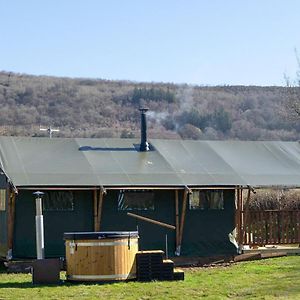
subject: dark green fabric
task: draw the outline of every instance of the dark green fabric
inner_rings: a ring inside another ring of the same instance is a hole
[[[45,250],[46,257],[62,257],[65,255],[65,251],[63,237],[63,232],[78,231],[93,231],[93,201],[92,192],[86,191],[74,191],[74,211],[65,211],[61,212],[57,211],[46,211],[43,213],[44,217]],[[14,258],[32,258],[36,257],[35,226],[35,203],[33,195],[30,191],[21,191],[17,197],[16,202],[16,217],[13,254]]]
[[[224,190],[224,210],[215,210],[211,209],[199,210],[191,210],[187,209],[182,243],[182,255],[187,256],[195,256],[193,255],[202,256],[225,255],[232,255],[238,253],[235,247],[229,240],[228,234],[235,228],[235,195],[234,190]]]
[[[193,141],[171,140],[149,140],[154,151],[142,152],[137,151],[139,141],[135,139],[89,139],[51,138],[0,137],[0,166],[16,186],[150,186],[248,186],[287,186],[300,187],[300,146],[299,142],[233,141]]]
[[[0,211],[0,257],[5,257],[7,253],[7,210],[7,200],[6,203],[6,210],[4,211]],[[5,176],[0,174],[0,189],[6,189],[7,187],[6,177]]]
[[[104,231],[120,231],[137,230],[138,228],[140,238],[139,241],[140,250],[159,249],[165,250],[166,240],[166,236],[167,234],[169,255],[174,255],[175,247],[175,231],[158,225],[136,219],[127,215],[127,212],[129,212],[172,225],[175,225],[174,199],[175,195],[174,191],[155,191],[154,202],[155,210],[141,211],[137,210],[123,211],[118,210],[118,206],[117,202],[118,196],[118,191],[109,191],[104,200],[103,213],[101,228]]]
[[[187,256],[207,256],[231,254],[236,254],[236,249],[232,243],[230,243],[228,235],[235,227],[234,220],[235,212],[234,201],[235,197],[234,190],[224,191],[224,210],[189,210],[188,203],[187,206],[182,245],[182,255]],[[105,198],[103,210],[102,230],[134,230],[138,227],[140,235],[140,250],[161,249],[165,250],[165,238],[167,233],[168,239],[168,252],[169,256],[174,256],[175,250],[175,231],[153,224],[144,221],[140,221],[128,216],[126,211],[118,211],[117,206],[118,191],[110,192]],[[130,212],[163,222],[170,224],[175,225],[175,195],[174,191],[155,191],[155,211],[130,211]],[[179,207],[182,208],[182,192],[179,198]]]
[[[190,210],[187,206],[182,247],[182,256],[210,256],[222,254],[236,254],[236,249],[229,241],[228,234],[234,229],[234,191],[224,191],[224,210]],[[45,253],[47,257],[57,257],[64,256],[64,249],[63,232],[93,231],[93,194],[88,191],[75,191],[74,195],[75,199],[75,210],[71,212],[62,212],[48,211],[44,212],[45,246]],[[165,250],[166,244],[166,234],[168,241],[168,256],[174,256],[175,248],[175,231],[127,216],[127,211],[118,211],[118,191],[109,191],[104,199],[101,226],[101,231],[134,231],[138,229],[140,237],[139,242],[140,250],[159,249]],[[35,201],[30,191],[21,191],[17,198],[14,248],[13,254],[15,258],[31,258],[36,256],[35,239]],[[156,190],[154,198],[155,209],[151,211],[130,211],[130,212],[175,226],[175,191],[161,191]],[[179,207],[182,208],[182,194],[179,194]]]

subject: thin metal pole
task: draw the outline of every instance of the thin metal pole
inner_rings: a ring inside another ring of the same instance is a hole
[[[166,233],[165,238],[165,245],[166,259],[168,259],[168,236]]]
[[[42,199],[41,197],[37,197],[36,200],[36,219],[35,217],[36,223],[36,245],[37,255],[37,259],[44,259],[44,228],[43,224],[42,205]]]

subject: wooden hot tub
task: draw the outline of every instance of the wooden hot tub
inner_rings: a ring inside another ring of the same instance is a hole
[[[78,232],[64,233],[64,237],[66,249],[67,280],[74,281],[112,281],[127,280],[136,278],[136,264],[135,257],[138,250],[138,232],[134,231],[130,232]]]

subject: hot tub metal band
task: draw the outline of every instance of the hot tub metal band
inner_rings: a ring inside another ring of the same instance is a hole
[[[71,242],[69,243],[70,249],[70,253],[73,254],[74,254],[74,250],[77,250],[77,247],[82,247],[107,246],[125,245],[128,246],[128,242],[122,241],[124,242],[77,242]],[[129,248],[130,250],[130,245],[138,245],[138,241],[135,240],[135,241],[130,240],[130,243]]]
[[[132,279],[136,277],[136,274],[115,274],[111,275],[69,275],[68,274],[67,279],[72,280],[107,280],[128,279]]]

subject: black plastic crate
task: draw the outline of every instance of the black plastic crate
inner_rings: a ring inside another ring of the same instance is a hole
[[[168,273],[170,274],[161,274],[160,278],[158,279],[163,280],[174,280],[174,276],[173,273]]]
[[[144,257],[137,257],[136,260],[139,263],[145,263],[156,264],[160,264],[162,263],[162,259],[160,258],[155,258],[155,259],[147,257],[146,258]]]
[[[138,276],[137,281],[143,282],[147,282],[152,281],[152,278],[148,277],[139,277]]]

